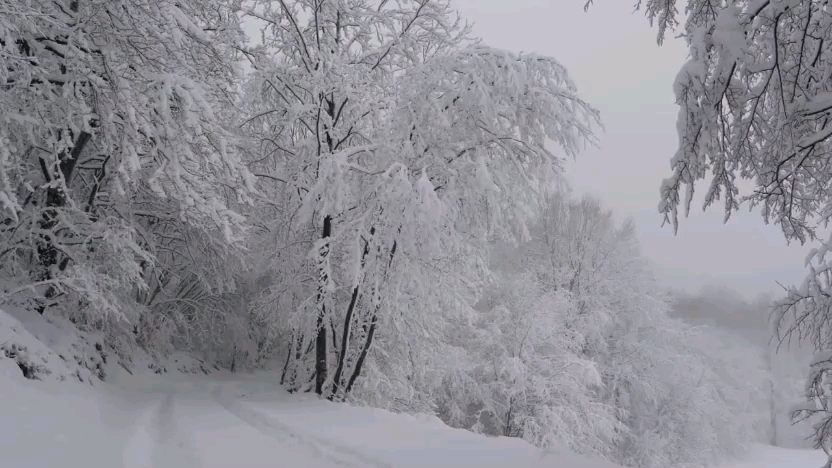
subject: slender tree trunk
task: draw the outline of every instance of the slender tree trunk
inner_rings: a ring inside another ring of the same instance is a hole
[[[329,398],[331,401],[335,398],[338,391],[341,380],[344,367],[345,358],[348,351],[348,346],[350,338],[353,315],[359,292],[359,287],[357,284],[353,290],[344,323],[344,328],[341,343],[341,348],[339,353],[338,362],[334,378],[332,391]]]
[[[69,258],[60,259],[60,252],[56,245],[56,233],[52,231],[58,224],[58,209],[64,207],[67,201],[67,195],[61,186],[50,186],[47,190],[45,204],[41,219],[38,223],[41,232],[36,250],[38,263],[40,268],[39,275],[39,280],[49,280],[53,278],[53,267],[57,265],[60,271],[65,269],[69,262]],[[78,158],[86,145],[93,136],[89,133],[82,131],[67,154],[66,150],[59,155],[58,170],[63,177],[64,186],[68,187],[70,183]],[[50,168],[43,159],[39,158],[40,167],[47,183],[53,183],[60,175],[53,172],[55,168]],[[16,43],[24,55],[30,56],[31,49],[26,39],[17,39]],[[49,286],[43,295],[47,301],[54,297],[56,292],[54,287]],[[69,10],[73,13],[78,13],[79,0],[72,0],[69,4]],[[42,315],[47,305],[42,303],[35,309]],[[61,65],[61,74],[66,74],[66,65]],[[60,140],[62,131],[69,130],[58,130],[58,139]],[[70,139],[74,137],[70,131]]]
[[[374,313],[367,333],[367,337],[356,363],[355,368],[349,380],[344,393],[344,399],[348,395],[361,372],[363,364],[367,356],[369,350],[372,344],[374,334],[376,329],[377,321],[377,315]]]
[[[315,391],[318,395],[322,395],[324,385],[328,377],[327,352],[327,334],[325,318],[326,314],[326,288],[329,281],[327,270],[324,266],[329,254],[329,246],[327,243],[322,249],[319,260],[319,278],[318,293],[319,311],[317,321],[317,329],[315,349],[315,372],[316,376]],[[328,214],[324,219],[323,226],[322,239],[328,239],[331,235],[331,230],[332,218]]]
[[[371,347],[374,335],[377,325],[379,310],[380,312],[381,302],[373,309],[370,325],[367,331],[366,339],[360,353],[355,366],[344,393],[344,400],[346,398],[360,374],[365,360]],[[397,250],[397,241],[394,239],[390,252],[387,265],[384,276],[386,280]],[[399,227],[398,232],[401,233],[401,227]]]
[[[512,396],[509,400],[509,407],[507,413],[506,418],[503,429],[503,436],[507,437],[511,437],[511,427],[512,415],[514,399]]]
[[[288,376],[288,385],[294,392],[299,388],[298,380],[298,364],[304,356],[308,354],[311,350],[311,343],[309,348],[304,353],[303,345],[304,337],[302,333],[297,333],[295,336],[295,356],[291,366],[290,365]]]
[[[315,372],[316,376],[315,391],[318,395],[322,395],[323,391],[323,388],[328,376],[327,359],[326,328],[320,314],[317,322],[318,328],[316,339],[315,350],[316,354],[315,359]]]
[[[91,220],[95,221],[97,218],[95,211],[95,203],[96,197],[101,187],[102,182],[106,176],[106,166],[111,156],[107,156],[102,163],[101,168],[96,171],[94,178],[95,182],[90,192],[85,210],[88,213]]]
[[[348,351],[351,334],[352,323],[355,309],[359,296],[359,284],[356,284],[353,290],[344,321],[344,327],[338,361],[331,394],[329,400],[335,399],[340,386],[346,357]],[[368,255],[370,246],[368,238],[363,251],[361,261],[361,267],[364,268],[367,255]],[[370,232],[370,236],[374,235],[375,228],[371,227]]]

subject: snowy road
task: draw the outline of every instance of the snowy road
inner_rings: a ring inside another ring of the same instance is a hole
[[[393,414],[366,408],[355,408],[301,396],[290,396],[280,392],[256,392],[264,385],[250,382],[226,382],[200,385],[182,383],[165,388],[155,388],[144,396],[159,400],[138,413],[132,436],[126,441],[123,459],[126,468],[269,466],[376,468],[441,466],[513,467],[535,467],[554,460],[520,440],[512,439],[491,439],[448,428],[432,418]],[[569,466],[598,468],[614,466],[595,460],[578,459]]]
[[[307,395],[288,395],[273,382],[237,376],[125,376],[116,386],[100,383],[93,387],[67,382],[36,382],[25,380],[11,360],[0,360],[0,468],[27,468],[81,466],[89,468],[277,467],[308,468],[423,468],[427,467],[528,468],[616,468],[610,463],[566,453],[545,453],[518,439],[485,437],[447,427],[433,416],[395,414],[375,409],[336,404]],[[761,446],[744,461],[725,465],[721,468],[819,468],[825,460],[820,452],[786,450]]]
[[[211,467],[243,466],[247,467],[272,466],[371,468],[468,467],[497,468],[527,468],[556,466],[566,468],[615,468],[611,463],[579,457],[568,453],[545,454],[517,439],[487,438],[447,427],[434,417],[390,414],[386,411],[333,404],[310,396],[292,396],[276,391],[270,383],[237,381],[206,385],[177,385],[164,392],[160,402],[142,418],[150,424],[146,428],[140,425],[127,447],[140,447],[138,454],[147,453],[148,434],[156,434],[151,439],[150,464],[129,464],[144,457],[125,457],[125,467],[157,468],[190,466]],[[760,445],[743,461],[727,463],[722,468],[820,468],[826,459],[821,452],[782,449]]]
[[[125,468],[224,467],[238,466],[255,467],[294,466],[303,467],[390,468],[391,464],[373,458],[332,441],[306,434],[283,423],[278,419],[245,406],[233,396],[237,386],[232,384],[216,384],[207,389],[192,385],[181,388],[172,387],[159,397],[159,403],[146,409],[137,420],[133,435],[127,442],[123,460]]]

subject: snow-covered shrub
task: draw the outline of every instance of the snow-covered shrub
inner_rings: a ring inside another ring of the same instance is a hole
[[[477,421],[486,434],[521,437],[541,447],[565,447],[586,453],[602,452],[615,441],[618,423],[614,416],[614,408],[599,398],[603,385],[597,364],[582,353],[584,335],[581,330],[569,329],[577,314],[576,303],[567,291],[539,292],[528,276],[520,276],[504,284],[501,303],[481,314],[477,324],[479,339],[471,350],[477,357],[475,366],[470,372],[480,388],[480,406]]]

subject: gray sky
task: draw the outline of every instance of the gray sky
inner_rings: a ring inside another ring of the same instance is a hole
[[[682,220],[677,237],[669,226],[661,227],[661,218],[657,211],[659,184],[670,172],[669,160],[677,148],[676,118],[677,108],[672,91],[673,80],[686,55],[684,44],[678,40],[667,41],[662,47],[657,47],[655,33],[641,13],[632,14],[634,0],[598,0],[588,13],[583,12],[583,0],[454,0],[456,8],[474,23],[474,32],[490,45],[518,52],[534,52],[555,57],[568,68],[583,97],[600,110],[606,130],[601,136],[601,149],[589,149],[567,165],[567,177],[577,193],[590,193],[600,198],[621,217],[632,217],[636,222],[645,255],[654,264],[658,278],[665,285],[694,292],[706,284],[723,284],[749,298],[763,292],[779,293],[775,280],[785,284],[800,283],[804,277],[803,260],[809,247],[787,246],[777,226],[765,225],[759,214],[742,212],[723,225],[723,206],[714,206],[702,214],[701,196],[695,200],[690,217]]]

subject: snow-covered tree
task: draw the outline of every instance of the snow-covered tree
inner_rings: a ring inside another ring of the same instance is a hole
[[[754,443],[767,441],[769,375],[759,351],[740,337],[709,327],[693,328],[681,322],[664,319],[648,350],[659,357],[653,359],[656,365],[641,367],[643,382],[650,385],[652,392],[630,392],[630,443],[635,442],[636,451],[622,450],[625,464],[632,466],[667,466],[712,465],[727,457],[743,455]]]
[[[175,304],[179,308],[195,297],[181,293],[199,283],[207,292],[229,283],[225,261],[237,257],[231,251],[242,246],[242,219],[232,208],[247,201],[253,182],[234,151],[234,142],[226,128],[238,78],[232,57],[243,39],[234,3],[223,0],[191,1],[54,0],[1,0],[0,9],[0,163],[0,300],[26,300],[41,311],[56,305],[68,312],[78,312],[77,321],[98,325],[127,318],[131,325],[162,319],[161,310]],[[194,329],[192,325],[171,327],[184,334]],[[156,324],[147,330],[158,332],[168,325]]]
[[[673,175],[662,183],[659,211],[677,227],[679,204],[689,211],[695,182],[710,179],[704,202],[705,208],[723,197],[726,219],[742,205],[759,208],[766,221],[778,224],[787,240],[816,240],[822,245],[805,260],[809,270],[804,284],[787,290],[787,298],[776,307],[779,338],[794,335],[813,343],[820,353],[832,349],[829,322],[832,293],[827,252],[831,241],[823,231],[832,216],[832,198],[828,189],[832,176],[832,78],[832,13],[826,0],[686,0],[647,0],[636,2],[658,28],[659,42],[674,29],[679,31],[688,44],[690,56],[677,77],[674,88],[679,106],[679,149],[671,161]],[[752,180],[755,188],[748,194],[740,194],[739,180]],[[819,433],[818,447],[832,444]],[[678,18],[683,8],[687,18],[682,26]],[[827,414],[827,422],[832,425],[832,413]]]
[[[326,0],[254,1],[246,14],[263,23],[263,46],[253,54],[256,72],[248,86],[250,116],[244,128],[258,144],[251,154],[251,166],[277,219],[264,221],[268,226],[289,221],[289,228],[264,230],[263,245],[279,246],[269,270],[289,273],[269,287],[261,304],[283,317],[282,326],[290,338],[283,380],[293,389],[310,389],[339,400],[357,389],[366,402],[384,393],[404,395],[415,391],[417,375],[424,370],[426,353],[439,351],[428,344],[442,337],[444,319],[465,313],[474,301],[479,277],[484,271],[482,244],[487,235],[522,236],[540,189],[560,164],[549,143],[555,141],[569,154],[575,154],[591,134],[598,113],[580,99],[564,68],[551,58],[494,50],[476,42],[445,0],[414,1]],[[373,376],[363,385],[358,375]]]
[[[709,286],[694,295],[679,293],[675,294],[672,311],[673,316],[695,325],[707,325],[727,335],[739,344],[745,341],[764,357],[767,371],[770,375],[770,381],[767,385],[769,403],[768,430],[766,441],[771,445],[789,448],[808,448],[806,437],[812,433],[809,424],[789,424],[789,408],[805,394],[803,382],[811,352],[811,345],[801,349],[794,343],[780,343],[774,339],[768,321],[773,300],[768,294],[760,296],[753,301],[746,301],[734,292],[721,287]]]
[[[476,324],[476,338],[466,344],[474,361],[468,371],[475,384],[475,391],[449,392],[441,406],[446,411],[441,415],[452,424],[488,434],[522,438],[540,447],[564,447],[586,453],[605,453],[614,443],[619,428],[613,407],[599,397],[603,386],[597,363],[583,354],[584,335],[573,327],[579,312],[573,297],[565,290],[547,292],[526,272],[501,269],[499,287],[489,292]],[[460,407],[456,412],[448,411],[454,405]]]
[[[600,454],[626,466],[657,467],[712,463],[721,457],[739,453],[759,436],[755,431],[765,427],[768,415],[767,376],[762,358],[752,346],[732,345],[730,339],[720,339],[714,330],[699,330],[669,317],[670,303],[658,288],[641,256],[632,223],[617,224],[611,213],[590,197],[575,201],[564,194],[551,193],[531,230],[531,239],[517,247],[505,245],[492,248],[497,283],[477,306],[482,311],[477,338],[459,341],[469,351],[470,381],[455,378],[447,389],[448,395],[456,395],[457,406],[443,401],[443,417],[452,424],[493,434],[521,436],[540,446],[559,445],[581,452]]]
[[[679,203],[689,210],[695,182],[711,178],[704,202],[705,207],[724,197],[726,218],[743,203],[761,207],[765,219],[779,224],[788,239],[804,242],[815,237],[818,228],[832,216],[831,201],[825,189],[832,175],[828,167],[832,130],[829,117],[832,112],[832,84],[828,76],[832,66],[832,52],[827,46],[832,38],[832,14],[824,0],[773,1],[647,0],[638,4],[657,27],[660,43],[671,30],[679,28],[689,47],[690,56],[677,78],[674,88],[680,108],[679,118],[680,146],[672,160],[673,176],[662,183],[660,211],[676,226]],[[737,183],[739,179],[751,179],[757,185],[751,194],[741,195]],[[684,26],[678,23],[680,3],[687,16]],[[679,192],[684,186],[686,193],[683,201]]]

